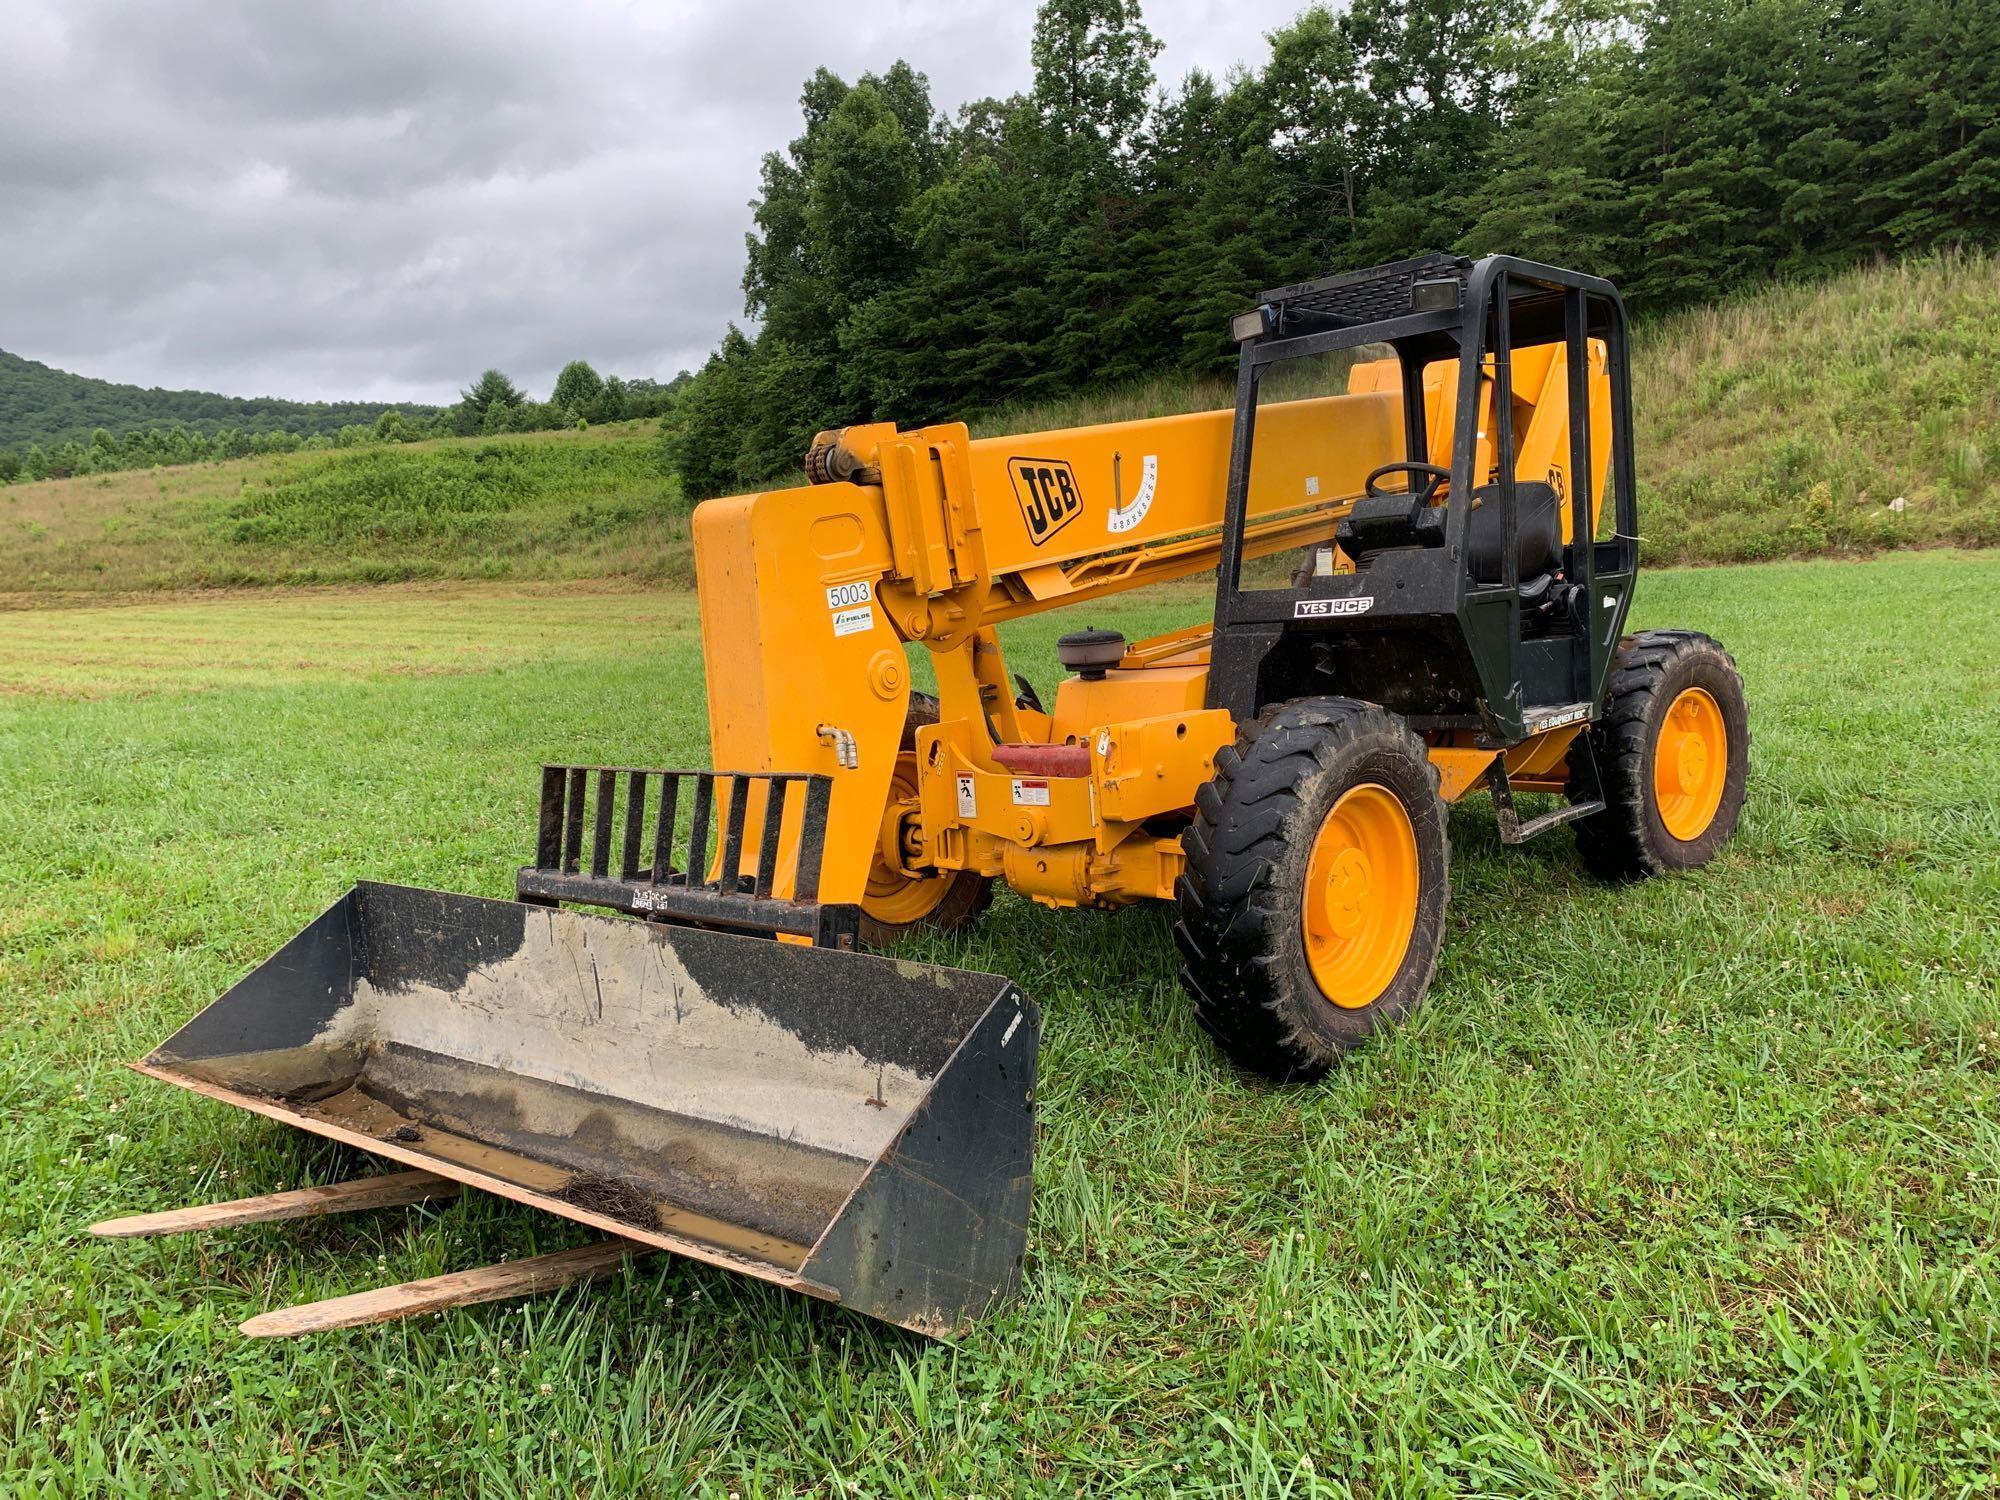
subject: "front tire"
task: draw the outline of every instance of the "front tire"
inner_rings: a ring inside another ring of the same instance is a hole
[[[1660,630],[1625,638],[1612,669],[1604,715],[1577,744],[1593,757],[1606,808],[1574,823],[1577,848],[1585,866],[1600,878],[1619,882],[1705,866],[1735,831],[1745,797],[1750,740],[1747,704],[1741,676],[1728,652],[1714,639],[1696,632]],[[1572,799],[1584,790],[1572,774]]]
[[[917,929],[954,933],[972,924],[991,902],[992,878],[970,872],[949,871],[915,877],[889,859],[885,850],[877,849],[862,902],[858,936],[862,946],[879,951],[891,948]],[[911,693],[890,793],[890,818],[900,804],[914,803],[919,787],[916,748],[916,730],[939,723],[939,702],[929,694]],[[885,820],[884,843],[892,833]]]
[[[1183,838],[1188,870],[1179,883],[1176,939],[1184,960],[1182,977],[1201,1023],[1237,1064],[1281,1082],[1321,1077],[1343,1053],[1397,1020],[1421,1000],[1435,972],[1449,897],[1449,845],[1438,781],[1421,740],[1398,717],[1370,704],[1323,697],[1279,704],[1242,729],[1234,747],[1217,755],[1215,776],[1197,795],[1195,821]]]

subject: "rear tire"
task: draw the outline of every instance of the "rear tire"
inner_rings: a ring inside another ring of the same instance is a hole
[[[1734,832],[1744,801],[1751,739],[1744,688],[1733,659],[1717,641],[1697,632],[1660,630],[1626,637],[1613,664],[1604,714],[1578,742],[1593,757],[1607,808],[1572,825],[1583,864],[1599,878],[1622,882],[1706,865]],[[1573,800],[1585,792],[1573,771],[1569,790]]]
[[[1421,740],[1397,717],[1371,704],[1322,697],[1276,705],[1240,731],[1235,745],[1217,755],[1215,776],[1197,795],[1195,820],[1183,837],[1188,867],[1177,888],[1182,978],[1201,1024],[1239,1065],[1278,1081],[1318,1079],[1345,1052],[1403,1016],[1421,1000],[1435,973],[1449,897],[1449,845],[1438,780]]]
[[[954,933],[970,925],[991,902],[993,878],[969,872],[944,872],[925,879],[912,879],[888,867],[878,853],[863,900],[858,935],[863,946],[879,950],[891,948],[912,932],[922,929]],[[939,722],[939,703],[930,694],[911,693],[891,793],[892,800],[915,795],[917,784],[916,731]]]

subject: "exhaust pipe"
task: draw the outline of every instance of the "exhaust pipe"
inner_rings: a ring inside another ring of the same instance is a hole
[[[788,942],[364,882],[137,1065],[142,1072],[312,1132],[639,1241],[830,1301],[935,1337],[948,1336],[1013,1294],[1019,1283],[1030,1200],[1038,1010],[1006,978]]]

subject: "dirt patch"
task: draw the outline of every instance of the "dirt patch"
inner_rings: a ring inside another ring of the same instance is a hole
[[[559,1200],[581,1209],[645,1228],[661,1228],[662,1222],[658,1205],[633,1189],[612,1179],[593,1174],[577,1174],[552,1195]]]

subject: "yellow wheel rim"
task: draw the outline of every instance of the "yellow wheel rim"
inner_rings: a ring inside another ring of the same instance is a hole
[[[1654,756],[1654,793],[1663,826],[1674,839],[1684,842],[1697,838],[1709,828],[1722,799],[1728,772],[1727,732],[1719,705],[1706,690],[1694,686],[1683,691],[1672,703],[1661,725]]]
[[[1355,1010],[1373,1004],[1391,985],[1407,953],[1417,914],[1420,870],[1416,841],[1409,815],[1398,797],[1382,785],[1370,783],[1352,787],[1337,800],[1315,838],[1308,864],[1302,916],[1307,962],[1323,997],[1336,1006]]]
[[[907,816],[914,812],[919,790],[917,760],[913,751],[898,755],[882,826],[881,839],[872,862],[861,907],[866,915],[885,925],[905,926],[922,920],[936,909],[948,893],[952,878],[949,873],[930,876],[911,875],[904,862],[909,851],[901,847],[908,827]]]

